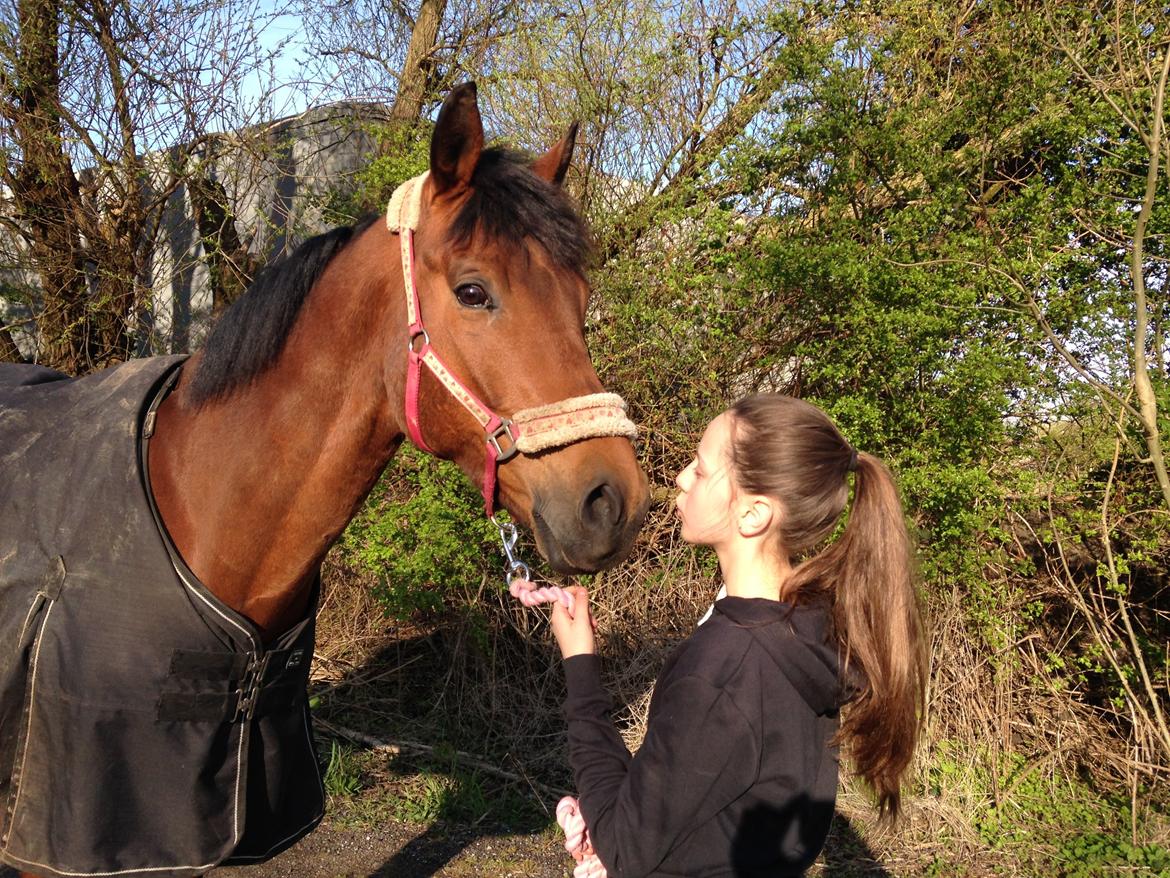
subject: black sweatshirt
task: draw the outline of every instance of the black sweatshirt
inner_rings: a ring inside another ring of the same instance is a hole
[[[650,706],[646,738],[635,756],[630,755],[608,716],[611,701],[601,686],[599,657],[582,654],[565,660],[569,754],[581,806],[595,850],[612,878],[800,875],[811,864],[823,846],[833,814],[838,774],[837,752],[828,743],[836,731],[840,693],[837,649],[827,641],[828,613],[822,606],[793,606],[770,600],[726,597],[716,602],[713,615],[672,652],[657,682]]]

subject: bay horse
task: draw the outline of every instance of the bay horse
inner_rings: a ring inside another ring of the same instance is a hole
[[[456,464],[481,488],[489,514],[497,502],[534,534],[538,550],[558,572],[603,570],[628,554],[650,501],[619,398],[603,393],[585,344],[587,233],[562,187],[577,128],[534,162],[505,149],[486,148],[474,82],[452,90],[442,105],[431,139],[429,172],[397,191],[385,219],[325,233],[267,269],[217,323],[202,350],[191,356],[138,360],[77,380],[35,367],[0,368],[0,859],[25,876],[197,876],[220,864],[263,861],[305,835],[320,819],[324,804],[305,699],[321,562],[405,438]]]

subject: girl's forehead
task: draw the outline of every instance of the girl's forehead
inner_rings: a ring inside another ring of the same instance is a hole
[[[723,459],[725,448],[730,439],[730,417],[725,413],[712,420],[705,430],[698,447],[698,455],[706,462],[719,462]]]

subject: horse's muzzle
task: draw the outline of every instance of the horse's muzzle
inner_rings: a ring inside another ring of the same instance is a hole
[[[645,520],[649,503],[649,496],[644,475],[634,490],[604,472],[599,472],[582,491],[560,491],[536,496],[533,506],[533,528],[538,549],[555,571],[570,574],[594,572],[614,566],[628,555]]]

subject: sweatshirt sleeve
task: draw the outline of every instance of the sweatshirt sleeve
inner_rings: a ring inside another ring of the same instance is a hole
[[[598,656],[575,656],[565,661],[568,696],[565,707],[568,722],[569,754],[581,808],[596,852],[612,878],[639,878],[653,872],[680,840],[750,788],[758,774],[760,744],[740,710],[726,693],[699,677],[687,676],[660,681],[655,712],[640,750],[632,758],[607,715],[611,702],[601,686]]]

